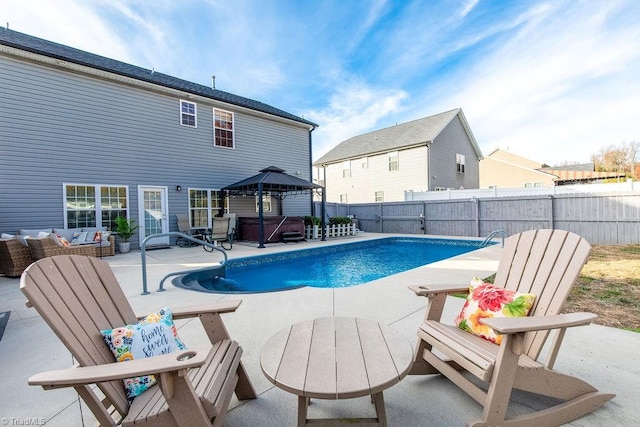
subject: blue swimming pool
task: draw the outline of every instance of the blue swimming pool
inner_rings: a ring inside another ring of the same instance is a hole
[[[226,277],[216,277],[211,272],[202,271],[191,273],[176,277],[172,282],[176,286],[196,291],[228,293],[255,293],[291,289],[304,286],[331,288],[354,286],[468,252],[479,248],[479,242],[444,239],[391,237],[357,242],[319,247],[275,254],[232,259],[227,262]]]

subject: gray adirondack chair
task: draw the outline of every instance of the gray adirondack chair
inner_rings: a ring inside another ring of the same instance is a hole
[[[79,366],[62,370],[40,373],[30,377],[27,383],[49,389],[73,387],[91,410],[101,426],[125,425],[194,426],[221,426],[234,390],[239,399],[251,399],[257,396],[241,362],[242,350],[236,341],[231,340],[221,318],[221,314],[235,311],[241,301],[228,301],[210,306],[199,306],[182,309],[171,307],[174,319],[199,317],[210,341],[198,350],[189,349],[155,357],[116,363],[113,355],[101,336],[100,331],[135,323],[144,316],[136,317],[108,264],[102,260],[78,255],[61,255],[40,260],[28,267],[21,277],[21,289],[28,300],[27,305],[34,307],[72,354]],[[154,374],[158,383],[128,402],[121,379]]]
[[[427,297],[427,312],[418,332],[419,339],[411,374],[443,374],[484,407],[482,419],[470,422],[469,426],[523,425],[534,426],[559,425],[578,418],[598,408],[616,395],[600,392],[584,381],[553,369],[566,328],[590,323],[598,317],[590,313],[558,314],[588,257],[591,247],[585,239],[575,234],[560,230],[532,230],[511,236],[506,240],[494,284],[515,291],[536,294],[536,300],[527,317],[486,318],[481,321],[503,336],[501,344],[497,345],[449,324],[442,323],[440,318],[447,294],[468,291],[468,285],[443,287],[418,285],[409,287],[418,295]],[[558,405],[535,412],[505,419],[511,393],[514,388],[552,397],[562,401]],[[538,360],[551,330],[558,330],[545,361]],[[484,382],[484,387],[472,382],[466,372]]]

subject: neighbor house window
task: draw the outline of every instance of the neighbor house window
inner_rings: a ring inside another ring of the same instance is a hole
[[[211,218],[218,215],[221,211],[225,213],[228,205],[226,200],[221,200],[221,191],[210,189],[189,189],[189,219],[191,228],[210,228]]]
[[[384,200],[384,192],[382,191],[376,191],[375,194],[375,202],[383,202]]]
[[[196,104],[192,102],[180,100],[180,114],[181,125],[186,126],[193,127],[197,127],[196,112]]]
[[[349,161],[344,161],[343,164],[343,178],[350,178],[351,176],[351,162]]]
[[[127,217],[128,199],[128,190],[126,186],[92,185],[65,184],[63,194],[65,204],[64,208],[65,218],[65,228],[100,227],[106,227],[110,230],[114,230],[114,221],[117,216],[122,216]]]
[[[464,173],[465,171],[465,156],[461,154],[456,154],[456,169],[458,173]]]
[[[389,171],[396,171],[399,169],[398,160],[398,152],[390,152],[388,156]]]
[[[263,203],[263,212],[271,212],[272,209],[271,204],[271,194],[268,192],[264,193],[263,193],[262,197]],[[256,203],[256,212],[259,212],[259,199],[257,195],[256,195],[255,199]]]
[[[223,110],[214,109],[214,145],[217,147],[234,148],[234,114]]]
[[[526,188],[543,187],[543,183],[541,182],[526,182],[524,185],[525,189]]]
[[[368,164],[368,157],[365,157],[361,159],[361,168],[364,169],[368,169],[369,165]]]
[[[340,197],[340,203],[344,203],[344,204],[348,203],[347,200],[347,194],[341,194]]]

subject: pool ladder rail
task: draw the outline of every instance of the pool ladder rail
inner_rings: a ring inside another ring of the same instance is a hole
[[[501,229],[502,230],[495,230],[490,233],[483,241],[480,245],[480,248],[486,247],[493,238],[500,234],[502,237],[502,247],[504,247],[504,242],[507,235],[506,231]]]
[[[169,232],[167,233],[154,234],[146,237],[141,244],[141,260],[142,274],[143,290],[141,295],[148,295],[147,284],[146,251],[147,242],[152,239],[160,237],[171,236],[177,236],[201,245],[209,247],[222,253],[224,259],[219,264],[199,269],[194,269],[186,271],[175,272],[167,274],[160,282],[157,292],[164,292],[163,283],[169,277],[199,271],[215,271],[219,277],[224,277],[225,275],[226,263],[228,258],[226,252],[214,243],[210,243],[179,232]]]

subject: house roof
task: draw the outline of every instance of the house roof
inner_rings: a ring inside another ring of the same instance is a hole
[[[461,109],[452,110],[412,121],[356,136],[342,142],[313,163],[317,166],[365,156],[380,153],[432,143],[443,130],[455,117],[459,117],[472,144],[479,158],[482,158],[481,152]]]
[[[283,193],[298,191],[317,189],[323,187],[313,183],[285,173],[285,171],[274,166],[270,166],[261,170],[259,174],[225,187],[222,189],[234,193],[252,193],[258,189],[261,184],[264,192]]]
[[[156,71],[143,68],[53,42],[42,39],[4,28],[0,28],[0,45],[6,46],[92,68],[177,90],[245,108],[295,121],[316,128],[317,124],[258,101],[253,100],[167,75]]]

